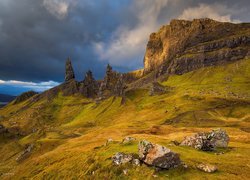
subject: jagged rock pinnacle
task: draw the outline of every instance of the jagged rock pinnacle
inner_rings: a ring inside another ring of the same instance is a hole
[[[69,81],[75,78],[74,72],[71,62],[70,58],[68,58],[66,62],[65,69],[65,82]]]

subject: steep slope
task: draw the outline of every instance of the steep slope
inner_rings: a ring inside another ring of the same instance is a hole
[[[162,84],[171,90],[161,95],[149,96],[149,89],[132,89],[126,93],[126,103],[121,105],[122,97],[111,97],[98,103],[79,94],[64,96],[62,92],[55,95],[53,99],[42,98],[37,101],[31,103],[30,99],[15,105],[11,104],[0,110],[1,122],[4,126],[14,133],[14,129],[20,131],[14,140],[1,135],[0,162],[0,177],[4,179],[35,178],[80,178],[95,179],[136,178],[141,179],[150,178],[155,173],[159,178],[200,179],[204,178],[209,179],[238,179],[248,179],[250,167],[242,165],[250,162],[248,154],[250,149],[249,141],[250,137],[250,96],[249,92],[250,82],[250,59],[246,59],[220,66],[203,68],[181,75],[172,75]],[[137,142],[127,145],[114,142],[104,147],[106,139],[110,138],[120,142],[125,136],[132,136],[138,139],[146,139],[166,146],[180,154],[182,160],[188,164],[189,169],[175,169],[167,171],[155,172],[154,168],[143,165],[139,167],[131,167],[127,165],[118,167],[113,165],[110,158],[115,152],[137,152]],[[216,127],[221,127],[229,133],[230,139],[229,149],[219,150],[225,153],[221,155],[199,151],[186,147],[173,146],[171,140],[181,140],[185,136],[198,131],[209,130]],[[200,173],[195,167],[196,162],[209,162],[218,166],[219,172],[211,174]],[[29,143],[35,145],[30,156],[19,163],[15,160]],[[124,176],[123,169],[128,169],[128,174]]]
[[[226,62],[235,61],[243,58],[249,56],[250,40],[250,23],[235,24],[218,22],[210,19],[196,19],[192,21],[180,20],[172,20],[169,25],[164,26],[156,33],[151,34],[148,42],[144,59],[144,72],[147,73],[157,69],[160,74],[166,73],[181,74],[203,67],[220,64]]]

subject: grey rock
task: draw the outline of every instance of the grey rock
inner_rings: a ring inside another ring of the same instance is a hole
[[[212,151],[219,147],[219,148],[221,147],[226,148],[228,145],[229,141],[229,137],[225,131],[221,129],[216,129],[209,132],[202,132],[195,134],[191,136],[185,137],[183,141],[182,141],[180,145],[185,146],[189,146],[194,148],[197,149],[205,151]]]
[[[163,146],[156,144],[154,144],[145,140],[139,142],[139,159],[145,163],[146,164],[156,167],[164,169],[168,169],[178,167],[181,163],[179,156],[179,155],[173,152],[169,149]]]
[[[131,154],[127,154],[120,152],[116,153],[112,158],[112,160],[115,165],[119,165],[129,163],[133,161],[133,155]]]

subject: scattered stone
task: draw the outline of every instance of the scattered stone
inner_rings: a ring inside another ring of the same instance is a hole
[[[127,175],[128,173],[128,169],[124,169],[123,172],[124,175]]]
[[[151,175],[155,178],[158,178],[158,175],[155,174]]]
[[[162,85],[157,82],[153,82],[149,93],[150,95],[150,96],[163,94],[167,91],[166,90],[165,86]]]
[[[228,146],[229,138],[229,137],[226,132],[220,129],[215,129],[217,130],[213,130],[210,132],[200,132],[191,136],[185,137],[183,141],[182,141],[180,145],[185,146],[189,146],[194,148],[197,149],[205,151],[212,151],[216,149],[218,147],[222,147],[224,148]]]
[[[200,163],[202,164],[197,165],[197,168],[202,171],[210,173],[212,173],[216,171],[217,171],[217,167],[215,165]]]
[[[106,145],[107,145],[113,142],[113,140],[114,139],[110,138],[108,140],[107,138]]]
[[[140,160],[138,159],[133,159],[132,164],[136,166],[140,166],[141,164]]]
[[[66,62],[65,69],[65,82],[69,81],[76,78],[75,77],[75,76],[73,68],[71,62],[70,58],[68,58]]]
[[[136,140],[136,138],[132,137],[125,137],[122,142],[124,144],[129,144]]]
[[[27,145],[25,149],[16,159],[17,163],[18,162],[22,161],[30,156],[32,151],[34,147],[34,145],[32,144],[28,145]]]
[[[112,160],[115,165],[119,165],[128,163],[133,161],[133,154],[127,154],[120,152],[116,153],[112,158]]]
[[[145,140],[139,142],[139,159],[145,163],[145,164],[152,165],[152,166],[164,169],[168,169],[178,167],[181,163],[179,156],[179,155],[173,152],[169,149],[163,146],[156,144],[154,144]]]

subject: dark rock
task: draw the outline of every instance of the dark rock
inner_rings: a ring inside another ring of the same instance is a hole
[[[200,163],[202,164],[197,165],[197,168],[202,171],[210,173],[212,173],[216,171],[217,171],[217,167],[215,165]]]
[[[124,96],[125,94],[125,90],[126,86],[124,81],[123,74],[120,74],[120,76],[115,84],[114,89],[114,94],[117,96]]]
[[[23,93],[14,100],[14,104],[17,104],[26,100],[34,96],[35,95],[39,94],[38,93],[33,91],[27,91],[29,92],[25,92]]]
[[[165,86],[164,86],[157,82],[153,82],[151,87],[150,91],[149,95],[150,93],[150,96],[156,95],[160,95],[166,93],[166,89]]]
[[[112,160],[115,165],[119,165],[123,164],[130,163],[132,162],[134,158],[133,159],[133,154],[127,154],[120,152],[116,153],[112,158]]]
[[[80,90],[81,94],[83,94],[85,97],[90,98],[96,97],[98,92],[98,84],[96,80],[94,78],[91,71],[88,71],[86,74],[84,79],[80,86]]]
[[[164,169],[168,169],[178,167],[181,163],[179,156],[179,155],[173,152],[169,149],[163,146],[156,144],[154,144],[145,140],[139,142],[139,156],[140,160],[144,162],[145,164],[152,165],[152,166]]]
[[[189,146],[194,148],[197,149],[205,151],[212,151],[216,149],[218,147],[223,147],[223,148],[227,147],[229,141],[229,137],[226,132],[220,129],[215,129],[217,130],[213,130],[210,132],[202,132],[192,135],[194,136],[185,137],[185,138],[181,143],[180,145],[185,146]]]
[[[0,135],[3,135],[9,131],[4,127],[4,126],[0,124]]]
[[[68,58],[66,62],[65,69],[65,82],[69,81],[76,78],[75,77],[75,76],[73,68],[71,62],[72,61]]]

